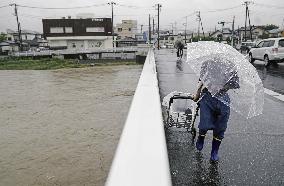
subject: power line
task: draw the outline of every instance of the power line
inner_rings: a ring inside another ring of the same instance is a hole
[[[10,7],[8,6],[10,5],[3,5],[5,6],[0,6],[0,8]]]
[[[63,9],[61,10],[70,9],[79,9],[95,7],[105,6],[108,5],[104,3],[102,4],[96,4],[83,6],[71,7],[47,7],[35,6],[31,6],[18,4],[18,7],[28,8],[35,9],[52,9],[59,10]],[[116,5],[121,7],[132,8],[136,9],[138,8],[143,9],[147,9],[154,10],[150,8],[152,7],[143,7],[131,5],[117,4]],[[5,7],[7,6],[2,6]]]
[[[116,16],[131,16],[129,17],[133,16],[137,16],[146,15],[150,15],[148,14],[124,14],[126,15],[121,14],[117,14],[114,16],[118,17]]]
[[[284,7],[282,7],[275,5],[264,4],[258,3],[254,3],[255,5],[260,6],[267,8],[271,8],[280,9],[284,9]]]
[[[25,17],[32,18],[41,19],[39,20],[44,19],[43,16],[36,15],[28,14],[22,14],[21,12],[21,17]]]
[[[44,9],[59,10],[74,9],[78,9],[89,8],[93,7],[106,6],[106,4],[95,4],[86,6],[70,7],[47,7],[31,6],[17,4],[19,8],[20,7],[24,8],[39,9]]]
[[[204,11],[201,12],[203,13],[209,13],[220,12],[234,9],[242,7],[242,5],[235,5],[237,6],[227,7],[229,8],[216,9]],[[176,20],[176,21],[180,21],[180,20],[185,18],[188,17],[194,16],[196,15],[196,11],[192,13],[182,17]]]
[[[241,5],[236,5],[238,6],[228,7],[230,8],[217,9],[205,11],[202,13],[212,13],[217,12],[230,10],[242,7]]]
[[[154,10],[153,7],[148,6],[150,7],[144,7],[132,5],[126,5],[118,3],[117,2],[117,6],[129,8],[133,8],[138,9],[136,8],[141,9],[145,9]]]
[[[194,12],[190,14],[183,17],[181,18],[185,18],[196,15],[196,12]]]
[[[280,13],[282,14],[278,14],[270,15],[270,17],[280,16],[284,16],[284,13]]]

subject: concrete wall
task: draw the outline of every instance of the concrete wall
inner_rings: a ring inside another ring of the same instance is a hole
[[[72,37],[47,37],[48,42],[50,47],[52,48],[57,47],[66,47],[69,49],[83,50],[101,48],[106,49],[110,49],[113,47],[112,42],[112,37],[110,36],[77,36],[79,37],[76,36]]]
[[[48,40],[49,45],[51,48],[56,47],[63,47],[61,46],[67,47],[67,41],[65,40]]]

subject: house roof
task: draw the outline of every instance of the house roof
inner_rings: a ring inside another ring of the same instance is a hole
[[[232,30],[228,28],[224,28],[223,30],[223,34],[231,34],[232,32]]]
[[[271,34],[277,34],[283,31],[284,30],[278,29],[274,29],[267,31]]]
[[[0,43],[0,46],[5,46],[16,45],[18,44],[12,41],[4,41]]]
[[[0,45],[0,47],[4,46],[8,46],[10,45],[6,42],[1,42]]]
[[[38,31],[26,30],[21,30],[21,33],[24,34],[31,34],[38,35],[42,33],[36,32]],[[9,34],[18,34],[18,31],[10,30],[12,29],[8,29],[5,31]]]
[[[217,30],[213,32],[209,35],[211,36],[216,34],[219,33],[221,34],[222,32],[219,30]]]
[[[265,30],[263,26],[253,26],[255,25],[251,26],[252,31],[253,30],[258,29]],[[236,30],[245,31],[245,27],[242,27]],[[247,28],[246,26],[246,30],[249,31],[250,29],[249,25]]]
[[[40,44],[35,40],[27,40],[24,42],[31,46],[37,46]]]

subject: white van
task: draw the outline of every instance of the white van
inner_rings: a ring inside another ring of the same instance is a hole
[[[258,44],[249,51],[249,60],[252,64],[256,59],[258,60],[262,60],[264,61],[266,66],[270,64],[272,62],[278,63],[279,62],[284,62],[284,37],[279,37],[281,38],[271,38],[260,41]]]

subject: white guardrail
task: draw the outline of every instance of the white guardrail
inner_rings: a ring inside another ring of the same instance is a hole
[[[163,123],[160,99],[154,53],[152,49],[150,49],[147,56],[130,109],[128,115],[112,164],[106,183],[106,186],[168,186],[172,185],[170,171],[166,142]]]

